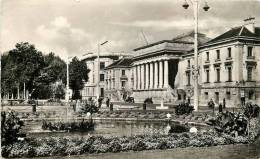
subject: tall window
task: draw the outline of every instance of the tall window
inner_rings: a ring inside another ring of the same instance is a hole
[[[100,81],[104,81],[104,74],[100,74]]]
[[[126,75],[125,74],[125,70],[122,70],[122,76]]]
[[[228,69],[228,81],[232,81],[232,68],[230,67],[226,68]]]
[[[126,81],[121,81],[121,87],[124,88],[125,88]]]
[[[102,71],[105,67],[105,62],[100,62],[100,68]]]
[[[229,47],[228,50],[228,58],[231,58],[231,47]]]
[[[254,55],[252,53],[253,47],[248,47],[248,51],[247,49],[248,53],[247,51],[247,56],[250,57]]]
[[[248,81],[252,81],[252,67],[248,67],[247,70],[247,79]]]
[[[228,92],[227,90],[226,95],[227,100],[230,100],[231,98],[231,94],[229,90]]]
[[[206,100],[208,100],[208,92],[204,92],[205,101]]]
[[[217,68],[216,70],[216,74],[217,80],[216,78],[217,81],[215,82],[220,82],[220,68]]]
[[[207,69],[206,72],[206,82],[209,83],[210,82],[210,78],[209,80],[210,77],[209,74],[209,69]]]
[[[188,62],[187,66],[189,69],[190,65],[190,60],[186,61]]]
[[[220,60],[220,50],[216,50],[217,58],[217,60]]]
[[[206,61],[209,61],[209,52],[206,52]]]
[[[191,82],[190,79],[191,81],[190,76],[190,72],[188,72],[186,73],[187,79],[187,83],[188,87],[191,83],[189,82]]]

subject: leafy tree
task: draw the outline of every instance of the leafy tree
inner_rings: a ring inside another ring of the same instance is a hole
[[[72,60],[72,61],[69,66],[69,77],[70,81],[69,86],[72,90],[72,99],[81,99],[80,90],[82,90],[84,87],[84,81],[88,81],[88,77],[89,69],[87,67],[86,63],[83,61],[78,60],[78,58],[74,57]]]

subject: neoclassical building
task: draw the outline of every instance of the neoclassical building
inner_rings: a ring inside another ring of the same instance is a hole
[[[199,100],[200,106],[205,106],[210,99],[213,99],[217,104],[222,103],[224,98],[227,106],[228,107],[238,107],[243,101],[247,102],[250,101],[256,103],[260,103],[260,28],[254,26],[254,19],[252,18],[246,20],[244,25],[233,28],[220,35],[204,44],[200,45],[199,50],[199,63],[200,69],[199,84],[200,96]],[[178,75],[180,79],[178,85],[178,89],[182,97],[190,96],[193,100],[193,83],[192,76],[193,52],[191,51],[184,55],[179,65],[180,67]]]
[[[132,95],[133,87],[133,82],[134,82],[132,69],[131,68],[132,61],[132,57],[124,57],[120,59],[111,64],[104,69],[105,73],[105,91],[106,97],[108,97],[113,101],[122,101],[123,99],[123,95],[131,96]]]
[[[100,61],[99,75],[97,74],[98,70],[98,61],[97,54],[92,53],[88,53],[82,56],[82,60],[86,62],[88,69],[90,69],[90,71],[88,75],[89,76],[89,80],[85,82],[85,85],[82,91],[81,90],[82,99],[87,99],[90,97],[96,97],[97,95],[97,90],[98,92],[101,97],[104,97],[105,95],[105,70],[104,72],[105,67],[111,64],[115,61],[124,56],[125,56],[125,54],[119,53],[115,53],[101,52],[99,57]],[[99,88],[98,85],[98,80],[99,82]],[[99,90],[96,89],[100,88],[99,89]],[[99,81],[98,79],[99,77]]]
[[[178,98],[176,86],[176,76],[178,72],[179,68],[179,62],[182,58],[185,53],[193,48],[193,39],[195,33],[191,32],[177,37],[171,40],[165,40],[161,41],[145,46],[134,49],[134,54],[132,66],[133,76],[134,81],[133,86],[133,96],[137,102],[143,102],[147,97],[152,97],[154,102],[158,103],[162,101],[165,102],[175,102]],[[200,44],[207,42],[209,39],[203,34],[198,34]]]

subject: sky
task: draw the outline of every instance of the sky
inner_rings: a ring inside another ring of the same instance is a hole
[[[35,45],[37,49],[45,53],[53,52],[65,59],[69,56],[81,56],[86,53],[93,52],[97,52],[97,45],[107,40],[109,42],[101,47],[101,52],[122,52],[129,53],[134,49],[146,45],[146,39],[148,43],[156,42],[162,40],[169,40],[176,36],[193,30],[193,12],[192,3],[186,11],[182,6],[185,0],[0,0],[1,11],[0,24],[0,38],[1,46],[0,51],[4,52],[14,48],[16,43],[23,42],[28,42]],[[243,19],[250,17],[256,17],[256,26],[260,26],[260,0],[199,0],[199,32],[204,33],[209,37],[213,38],[229,29],[243,24]],[[209,11],[205,12],[202,8],[206,1],[210,7]]]

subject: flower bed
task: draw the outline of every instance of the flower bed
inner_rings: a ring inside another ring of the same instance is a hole
[[[134,151],[138,151],[158,149],[170,149],[180,147],[200,147],[220,145],[243,143],[247,143],[250,141],[245,137],[240,136],[236,138],[231,136],[223,134],[217,134],[213,132],[203,132],[196,134],[187,133],[164,135],[140,135],[128,137],[109,137],[93,136],[86,138],[28,138],[23,141],[19,141],[11,145],[4,145],[2,148],[2,155],[9,158],[18,157],[29,157],[52,156],[56,156],[77,155],[89,153],[104,153],[111,152]]]
[[[81,120],[83,121],[77,122],[48,122],[44,120],[43,121],[42,128],[43,130],[58,131],[67,131],[71,132],[78,131],[84,132],[92,130],[94,130],[94,124],[93,120],[87,121]]]

